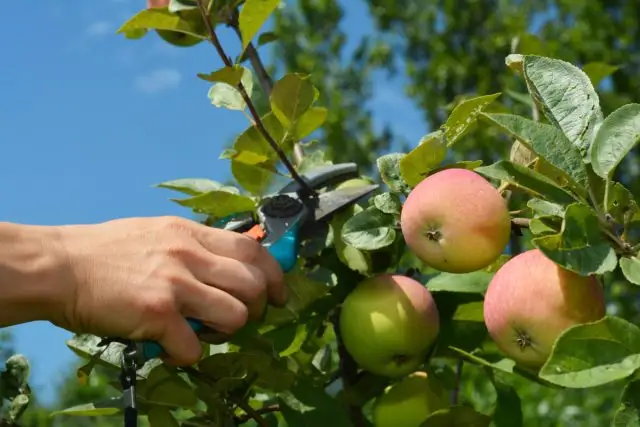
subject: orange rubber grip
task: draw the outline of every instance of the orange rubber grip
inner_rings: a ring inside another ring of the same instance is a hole
[[[255,224],[250,230],[242,233],[258,241],[261,241],[266,235],[265,231],[262,228],[259,224]]]

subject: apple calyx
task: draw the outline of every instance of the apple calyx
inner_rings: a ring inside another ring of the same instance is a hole
[[[533,340],[526,332],[519,330],[516,331],[517,336],[516,341],[521,350],[525,350],[528,347],[533,347]]]
[[[424,234],[426,238],[430,240],[435,242],[439,242],[442,238],[443,237],[442,233],[438,230],[430,230],[424,233]]]

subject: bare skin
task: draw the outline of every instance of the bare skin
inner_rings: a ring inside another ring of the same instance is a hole
[[[0,326],[43,320],[73,332],[134,339],[146,339],[158,341],[168,353],[167,361],[181,366],[195,363],[201,356],[200,342],[187,323],[185,317],[196,318],[216,330],[231,335],[250,320],[260,318],[269,303],[279,307],[286,303],[287,295],[283,273],[275,259],[260,245],[249,237],[233,232],[211,228],[190,220],[174,217],[120,219],[92,225],[40,226],[0,223]]]

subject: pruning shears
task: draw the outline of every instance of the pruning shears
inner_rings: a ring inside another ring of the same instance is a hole
[[[242,212],[225,217],[212,226],[245,234],[259,241],[278,262],[285,273],[290,271],[296,266],[302,236],[313,231],[321,222],[325,221],[338,211],[355,203],[378,188],[377,184],[355,186],[329,190],[325,187],[336,185],[358,176],[358,166],[354,163],[342,163],[319,167],[301,176],[303,183],[297,180],[292,180],[277,192],[263,199],[256,212]],[[126,347],[122,354],[122,369],[120,378],[122,387],[125,410],[125,427],[133,427],[137,426],[136,392],[136,372],[138,367],[161,355],[163,350],[159,343],[151,341],[134,342],[125,340]],[[198,334],[206,333],[208,329],[198,319],[186,318],[193,330]],[[111,341],[123,341],[116,339],[104,339],[102,346]]]
[[[354,163],[342,163],[318,167],[301,176],[308,186],[303,186],[299,181],[292,180],[277,192],[263,199],[255,214],[251,212],[242,212],[228,216],[219,221],[213,226],[245,234],[259,241],[278,262],[285,273],[291,271],[295,266],[297,261],[301,235],[310,231],[322,221],[326,220],[339,210],[355,203],[378,188],[378,184],[373,184],[329,190],[324,190],[329,186],[334,186],[347,180],[358,176],[358,166]],[[161,355],[163,349],[157,342],[145,341],[137,344],[137,357],[140,364]],[[205,327],[199,320],[188,318],[188,322],[196,333],[204,332]],[[308,189],[313,189],[313,194],[309,194]]]

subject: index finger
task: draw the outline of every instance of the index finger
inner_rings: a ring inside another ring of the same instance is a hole
[[[284,279],[284,273],[278,261],[257,241],[253,238],[233,231],[213,228],[198,223],[198,231],[194,236],[204,248],[215,254],[240,261],[257,267],[264,273],[267,283],[267,296],[274,305],[283,306],[289,297]]]

